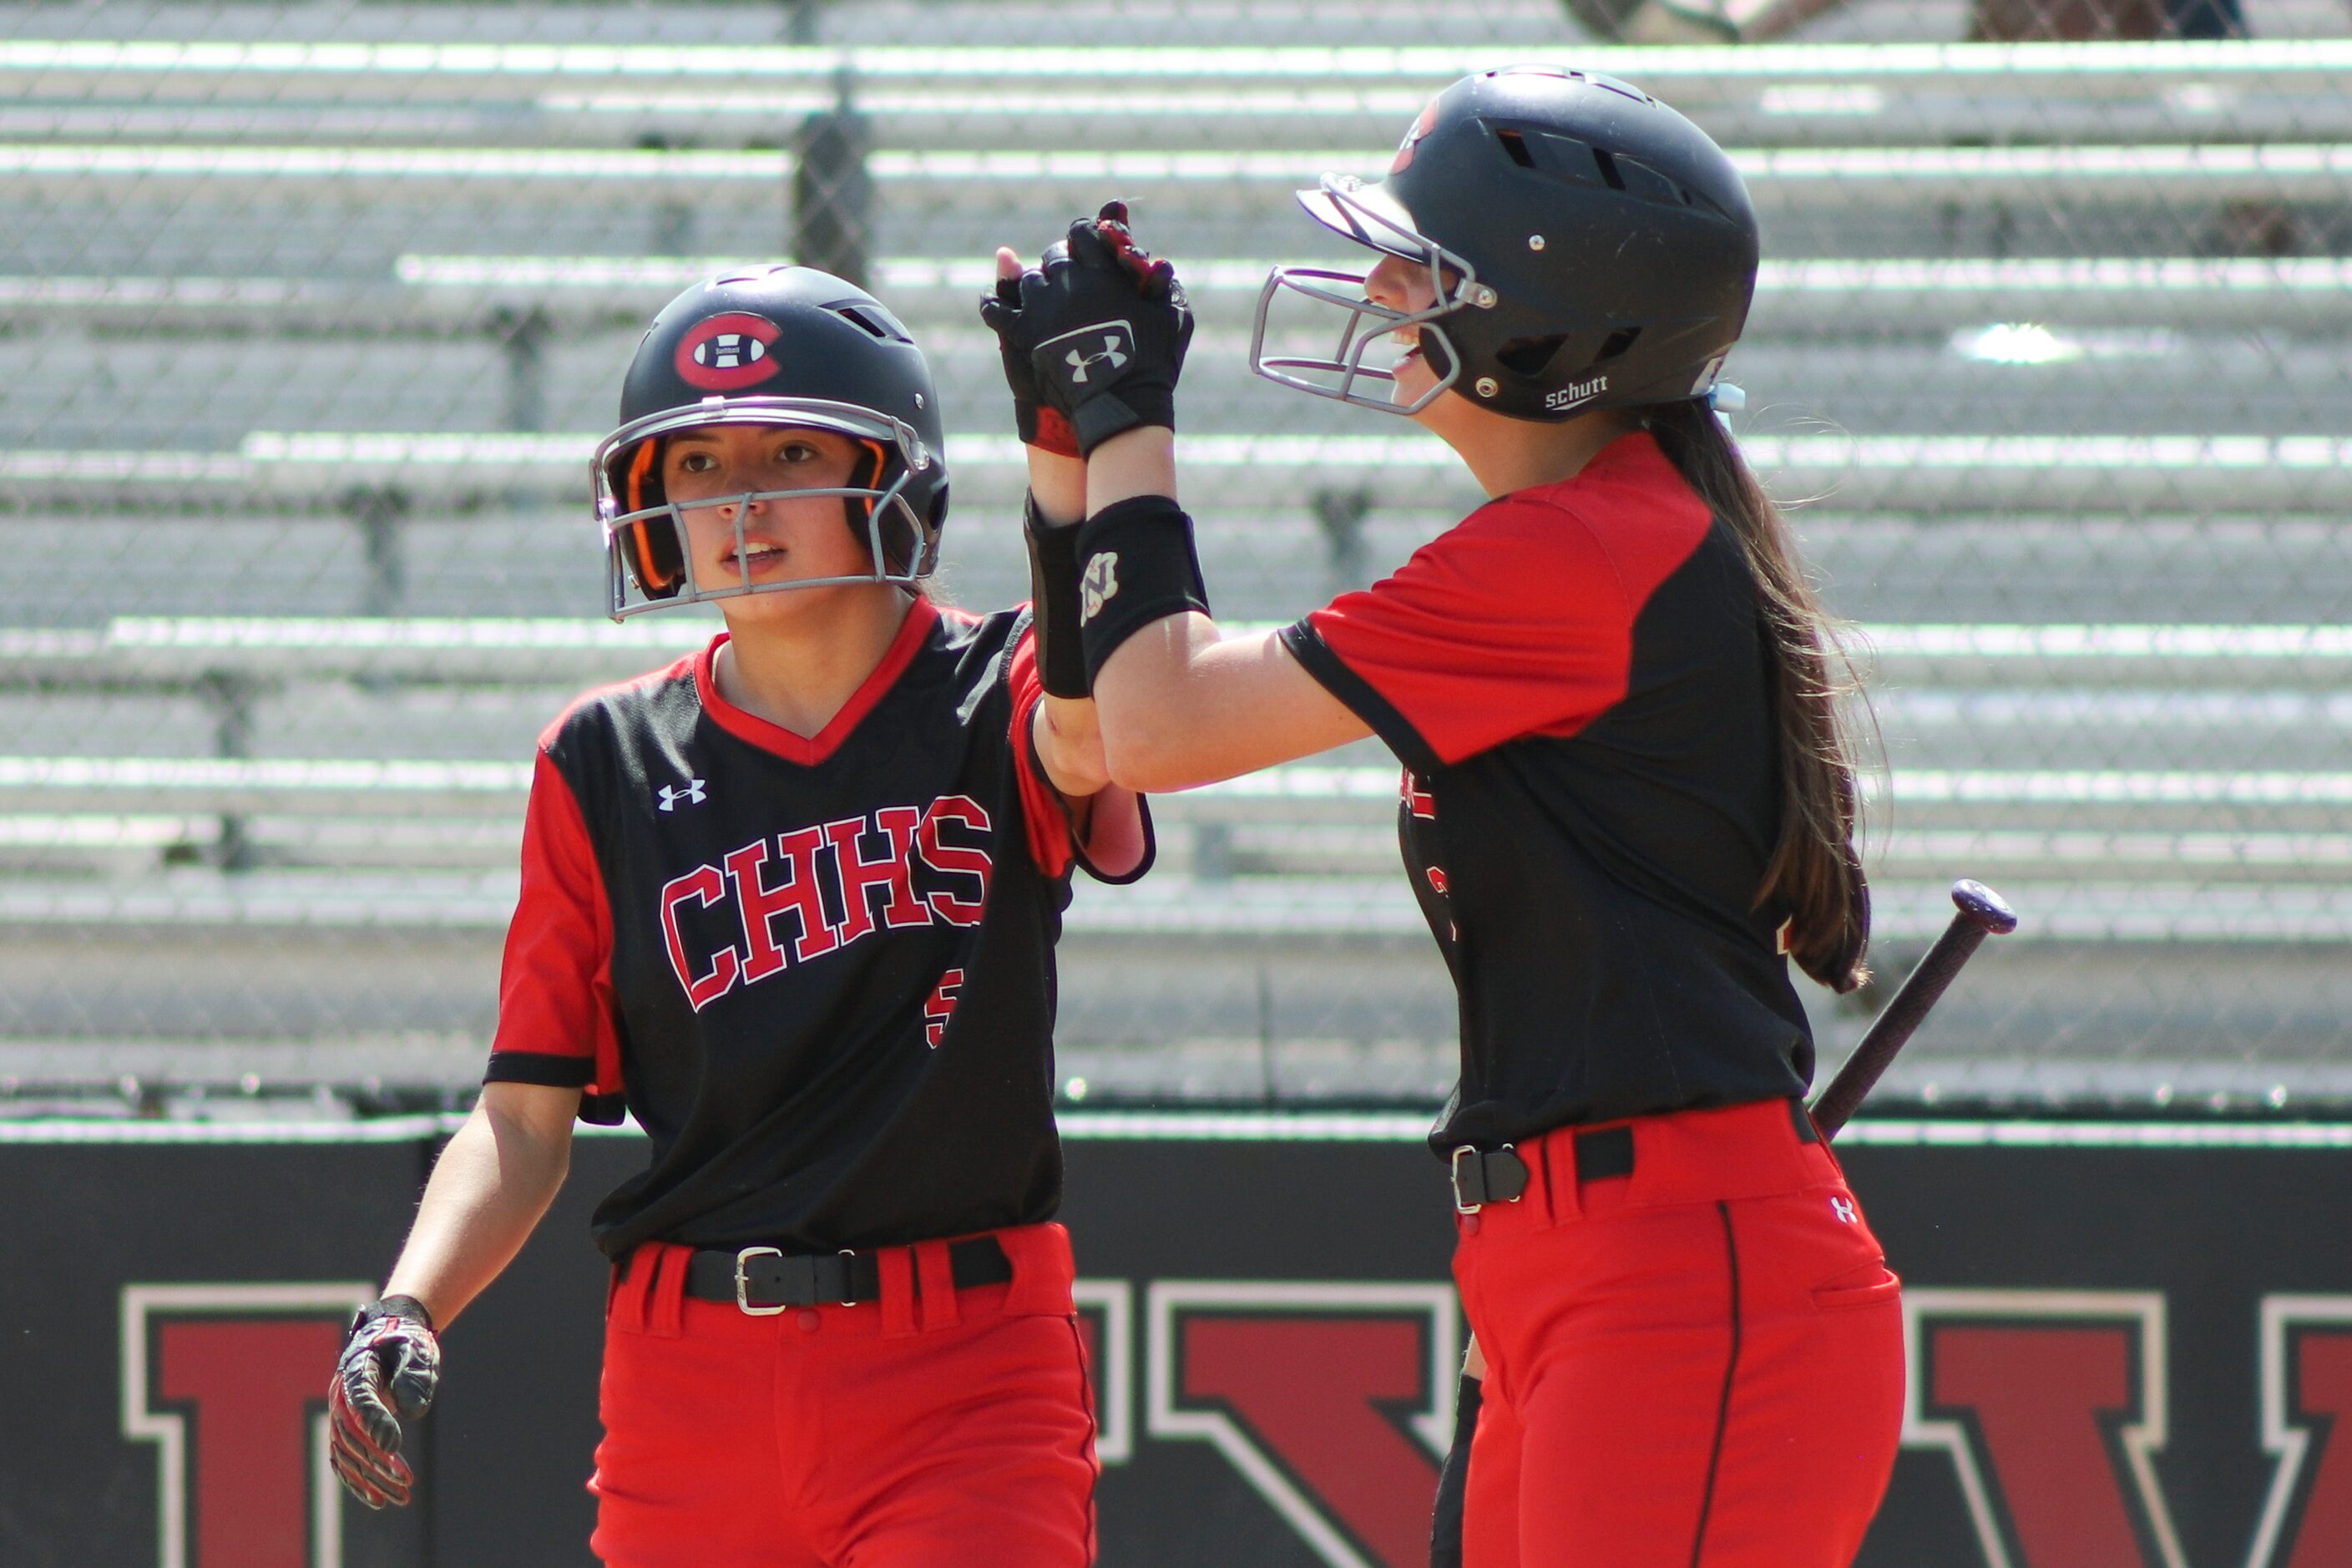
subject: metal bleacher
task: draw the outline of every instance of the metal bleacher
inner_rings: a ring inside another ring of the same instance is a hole
[[[1111,194],[1187,275],[1202,318],[1186,380],[1185,481],[1221,614],[1272,624],[1377,574],[1477,500],[1445,452],[1408,425],[1281,392],[1246,373],[1249,315],[1269,259],[1339,255],[1287,199],[1324,169],[1376,174],[1412,110],[1455,74],[1515,58],[1563,56],[1655,89],[1733,147],[1758,198],[1769,258],[1732,377],[1751,391],[1743,442],[1798,515],[1835,608],[1854,621],[1886,748],[1871,805],[1885,968],[1898,972],[1939,925],[1953,875],[1995,882],[2028,921],[1950,1001],[1891,1085],[1916,1100],[2303,1105],[2352,1098],[2352,433],[2343,416],[2352,293],[2352,40],[2005,47],[1890,42],[1678,49],[1594,47],[1548,2],[1492,6],[1468,41],[1407,5],[1286,4],[1216,9],[913,4],[807,10],[796,40],[753,7],[344,6],[337,37],[288,36],[305,13],[224,5],[200,37],[145,5],[21,11],[0,45],[0,1089],[27,1100],[126,1079],[223,1092],[273,1083],[413,1098],[469,1084],[488,1037],[533,735],[574,690],[671,659],[711,628],[688,616],[606,624],[583,473],[644,319],[714,266],[782,252],[806,121],[855,112],[871,184],[870,280],[931,352],[951,435],[948,591],[975,607],[1026,593],[1013,516],[1022,471],[974,300],[998,242],[1034,247]],[[1160,804],[1162,868],[1135,889],[1082,889],[1065,946],[1064,1068],[1094,1095],[1431,1100],[1449,1080],[1452,994],[1393,861],[1394,764],[1370,744]],[[1832,1055],[1867,1020],[1861,1005],[1811,996]]]

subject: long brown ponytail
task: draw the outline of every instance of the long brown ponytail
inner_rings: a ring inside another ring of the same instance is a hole
[[[1670,462],[1739,540],[1759,587],[1779,737],[1780,802],[1778,837],[1757,894],[1757,905],[1779,909],[1788,916],[1790,953],[1807,974],[1839,993],[1850,992],[1869,978],[1865,960],[1870,923],[1869,890],[1856,845],[1859,803],[1855,756],[1842,706],[1859,686],[1832,678],[1847,668],[1831,620],[1812,588],[1787,522],[1705,400],[1690,400],[1645,409],[1647,422]]]

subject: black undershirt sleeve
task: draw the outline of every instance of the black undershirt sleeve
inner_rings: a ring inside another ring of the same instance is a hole
[[[516,1082],[547,1087],[585,1089],[593,1081],[594,1058],[510,1050],[491,1052],[484,1082]]]

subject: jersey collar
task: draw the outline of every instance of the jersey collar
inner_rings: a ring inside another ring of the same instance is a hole
[[[732,705],[718,692],[713,664],[719,648],[730,636],[722,630],[694,658],[694,679],[698,696],[706,712],[729,734],[801,766],[821,764],[842,744],[908,668],[940,618],[938,609],[926,597],[915,600],[880,661],[843,707],[815,737],[804,737]]]

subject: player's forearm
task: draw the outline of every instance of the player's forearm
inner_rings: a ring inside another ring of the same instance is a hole
[[[1131,788],[1156,792],[1181,790],[1229,775],[1216,767],[1223,739],[1213,711],[1217,705],[1216,677],[1202,668],[1204,655],[1220,638],[1215,623],[1204,615],[1186,614],[1169,616],[1143,627],[1118,647],[1096,678],[1096,705],[1107,770],[1114,781]]]
[[[1164,426],[1138,426],[1101,442],[1085,460],[1085,512],[1089,517],[1122,500],[1152,494],[1177,500],[1177,477],[1173,448],[1174,432]]]
[[[1191,752],[1196,741],[1213,743],[1210,715],[1201,710],[1213,697],[1192,668],[1197,650],[1214,645],[1220,634],[1206,615],[1174,616],[1146,627],[1118,650],[1097,681],[1097,734],[1113,728],[1119,734],[1122,768],[1105,763],[1117,782],[1139,789],[1179,788],[1206,781]],[[1172,431],[1163,426],[1139,426],[1103,441],[1085,464],[1086,511],[1090,516],[1125,500],[1145,496],[1177,496]],[[1106,725],[1100,710],[1107,698],[1117,717]]]
[[[1096,795],[1110,783],[1096,705],[1091,700],[1057,698],[1049,694],[1041,702],[1033,738],[1047,777],[1065,798],[1075,801]]]
[[[1096,677],[1094,693],[1111,782],[1139,792],[1163,793],[1192,788],[1314,754],[1370,734],[1370,727],[1308,676],[1274,633],[1222,637],[1216,624],[1204,615],[1189,613],[1164,617],[1143,627],[1118,648]]]
[[[452,1138],[435,1165],[408,1240],[385,1288],[386,1293],[410,1295],[425,1304],[436,1327],[446,1327],[513,1259],[554,1197],[568,1171],[570,1136],[568,1122],[560,1131],[495,1107],[488,1095]]]
[[[1024,447],[1031,493],[1042,521],[1053,526],[1073,526],[1082,521],[1087,513],[1087,467],[1084,459],[1059,455],[1035,447]]]

